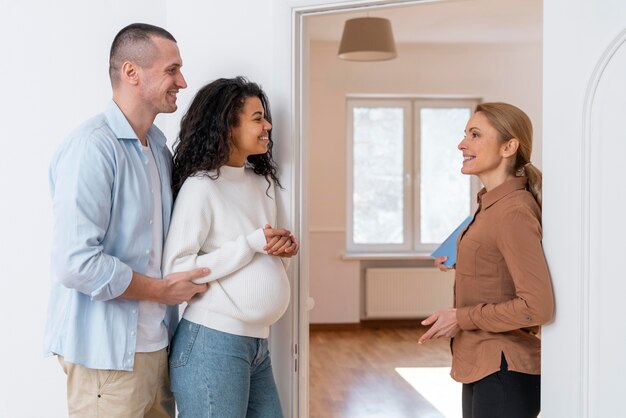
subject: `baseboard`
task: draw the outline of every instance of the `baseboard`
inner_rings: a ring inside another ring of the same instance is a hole
[[[422,319],[388,319],[384,320],[362,320],[360,325],[364,328],[415,328],[422,327],[421,323]]]
[[[309,324],[309,332],[320,331],[351,331],[361,329],[361,323],[320,323],[318,324]]]
[[[317,323],[309,325],[309,331],[346,331],[357,330],[365,328],[371,329],[384,328],[417,328],[422,327],[421,323],[421,319],[390,319],[386,320],[363,320],[358,323]]]

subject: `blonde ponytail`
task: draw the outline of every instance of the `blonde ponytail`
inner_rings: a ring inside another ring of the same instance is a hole
[[[524,173],[528,180],[528,189],[536,200],[540,208],[542,205],[542,172],[530,162],[525,165],[523,169]]]

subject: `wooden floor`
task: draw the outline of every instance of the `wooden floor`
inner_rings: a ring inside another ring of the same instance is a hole
[[[417,345],[418,338],[425,332],[425,328],[420,326],[371,328],[371,327],[348,330],[318,330],[313,328],[310,333],[310,418],[438,418],[445,417],[436,408],[397,373],[396,367],[449,367],[451,359],[448,339],[434,340],[423,345]],[[449,402],[461,402],[456,397]]]

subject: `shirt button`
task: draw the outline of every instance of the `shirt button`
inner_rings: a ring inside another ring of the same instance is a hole
[[[135,309],[133,309],[132,312],[133,314],[137,314],[137,310]]]
[[[131,352],[130,350],[128,353],[129,356],[132,356],[133,354],[132,350]]]
[[[150,253],[150,250],[146,250],[145,253],[148,254]]]
[[[136,332],[135,331],[131,331],[131,336],[135,336],[136,334]]]
[[[148,165],[148,161],[145,161],[144,164],[147,165]]]
[[[151,218],[149,222],[151,224],[153,224],[153,220]]]

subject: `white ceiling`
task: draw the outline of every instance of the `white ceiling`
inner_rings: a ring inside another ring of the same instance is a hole
[[[320,41],[340,41],[345,20],[352,18],[370,16],[390,19],[396,42],[427,43],[540,43],[542,38],[542,14],[543,0],[449,0],[391,7],[364,9],[357,11],[307,16],[306,21],[307,32],[311,40]]]

